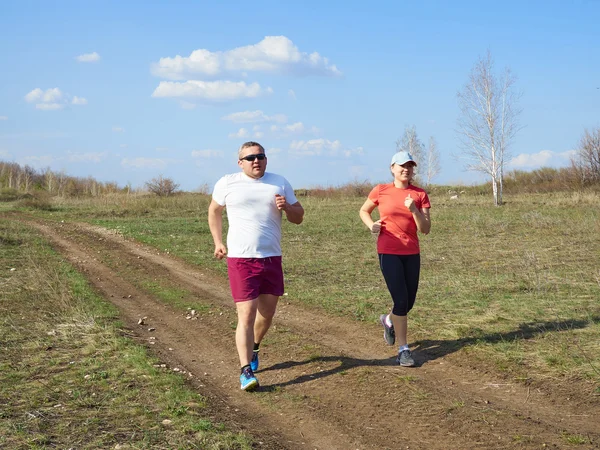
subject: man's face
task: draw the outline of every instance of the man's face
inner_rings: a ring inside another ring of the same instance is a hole
[[[238,162],[244,173],[249,177],[257,179],[262,177],[265,172],[267,164],[267,159],[262,150],[256,146],[248,147],[242,150],[241,156]],[[265,157],[260,161],[259,157]],[[258,157],[254,157],[257,155],[262,155]],[[252,161],[248,160],[247,158],[251,159]]]

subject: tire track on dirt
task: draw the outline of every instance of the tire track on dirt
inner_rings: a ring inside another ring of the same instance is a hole
[[[411,371],[394,365],[391,349],[382,346],[379,327],[362,325],[342,318],[332,318],[297,306],[287,300],[282,301],[273,330],[274,340],[261,352],[265,366],[259,373],[263,391],[252,395],[237,391],[237,362],[231,325],[235,320],[233,306],[223,280],[215,279],[178,260],[104,229],[85,224],[40,223],[35,224],[72,262],[86,273],[91,282],[123,311],[129,325],[163,360],[198,375],[192,381],[202,394],[214,399],[240,428],[284,448],[425,448],[429,449],[508,448],[560,448],[565,442],[563,433],[587,436],[593,448],[599,441],[598,428],[595,420],[600,410],[588,404],[583,412],[580,404],[556,401],[540,388],[531,388],[457,366],[448,358],[424,353],[424,365]],[[120,260],[175,279],[183,287],[194,292],[215,310],[196,321],[186,321],[182,312],[165,306],[96,261],[94,252],[114,252]],[[150,344],[145,330],[140,330],[135,321],[146,315],[157,344]],[[306,354],[307,343],[314,354]],[[132,293],[132,299],[122,299]]]

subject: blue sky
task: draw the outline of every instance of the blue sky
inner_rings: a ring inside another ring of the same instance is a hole
[[[490,49],[498,72],[508,66],[518,78],[516,88],[522,92],[520,122],[523,126],[512,144],[510,168],[529,170],[543,166],[565,167],[585,128],[600,127],[600,1],[476,1],[392,1],[388,2],[322,1],[285,2],[99,1],[5,1],[0,2],[0,160],[56,171],[136,187],[158,175],[172,177],[184,190],[212,187],[221,175],[238,171],[236,150],[243,141],[256,140],[267,148],[268,170],[285,175],[295,188],[335,186],[354,181],[389,181],[389,161],[406,126],[414,126],[424,144],[434,136],[443,164],[434,184],[476,183],[482,176],[464,170],[456,131],[459,112],[456,93],[462,89],[475,62]]]

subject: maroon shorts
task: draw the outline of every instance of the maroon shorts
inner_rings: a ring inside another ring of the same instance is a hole
[[[268,294],[278,296],[284,295],[284,282],[281,256],[263,258],[241,258],[227,257],[228,274],[232,296],[235,302],[246,301],[255,299],[262,294]]]

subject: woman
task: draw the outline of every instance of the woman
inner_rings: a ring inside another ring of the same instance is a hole
[[[428,235],[431,226],[429,213],[430,201],[425,191],[411,184],[416,163],[408,152],[398,152],[393,157],[391,163],[391,172],[394,177],[393,183],[381,184],[374,187],[360,210],[360,218],[377,238],[377,249],[380,267],[393,301],[393,307],[390,314],[382,314],[379,319],[384,328],[384,339],[390,346],[397,342],[399,346],[397,361],[401,366],[410,367],[416,365],[407,344],[407,315],[414,305],[418,287],[420,268],[420,251],[417,231]],[[372,213],[377,206],[379,210],[380,219],[373,222]]]

